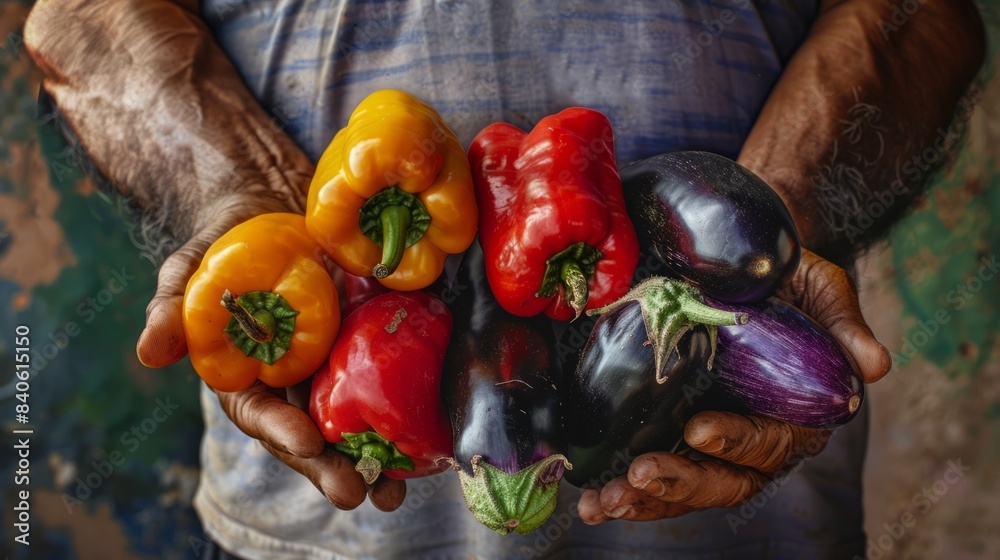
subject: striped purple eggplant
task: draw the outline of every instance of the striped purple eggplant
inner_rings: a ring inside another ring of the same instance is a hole
[[[678,350],[679,343],[692,329],[704,327],[709,335],[708,374],[713,381],[712,391],[744,412],[759,414],[783,421],[813,428],[833,427],[848,422],[859,410],[864,394],[863,383],[844,352],[830,333],[794,306],[774,298],[760,302],[743,304],[724,303],[704,296],[696,289],[683,281],[660,277],[652,277],[642,282],[625,296],[611,305],[595,312],[606,313],[638,301],[654,361],[653,373],[658,383],[666,383],[669,360]]]
[[[766,301],[748,304],[727,304],[706,299],[706,303],[720,309],[748,314],[746,325],[718,327],[717,347],[712,376],[722,389],[744,405],[750,412],[791,423],[814,428],[828,428],[844,424],[853,418],[859,409],[864,397],[864,384],[836,340],[821,326],[795,307],[773,297]]]

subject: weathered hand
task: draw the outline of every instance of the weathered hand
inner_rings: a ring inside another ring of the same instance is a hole
[[[333,505],[341,509],[353,509],[362,503],[367,495],[375,506],[383,511],[391,511],[399,507],[405,497],[406,487],[404,482],[381,476],[369,487],[350,459],[342,454],[326,448],[326,443],[320,431],[306,411],[311,380],[299,385],[285,389],[272,389],[259,382],[244,391],[232,393],[216,392],[223,409],[232,421],[247,435],[258,440],[274,456],[310,480]]]
[[[685,440],[699,454],[689,457],[663,452],[646,454],[635,458],[626,476],[615,479],[599,491],[591,489],[584,492],[579,503],[579,512],[585,523],[594,524],[615,518],[639,521],[675,517],[694,511],[716,507],[734,507],[750,499],[770,481],[784,473],[795,464],[820,452],[829,438],[830,431],[806,428],[762,417],[719,412],[703,412],[690,419],[685,430]],[[875,339],[861,313],[856,289],[849,275],[841,268],[808,251],[803,251],[801,264],[790,284],[779,296],[799,307],[827,329],[843,347],[866,383],[877,381],[892,367],[889,353]]]
[[[272,389],[258,382],[247,390],[232,393],[216,392],[223,409],[236,426],[249,436],[258,440],[274,456],[308,478],[333,505],[342,509],[354,509],[369,496],[376,507],[385,511],[396,509],[402,502],[406,492],[405,483],[383,477],[368,487],[348,457],[327,448],[324,438],[306,411],[310,386],[308,382],[286,389]],[[137,353],[142,363],[150,367],[162,367],[180,360],[187,352],[182,320],[182,299],[187,282],[199,265],[205,252],[212,243],[232,227],[254,216],[269,212],[303,212],[302,201],[276,195],[270,189],[243,189],[204,214],[210,217],[188,242],[166,260],[160,269],[157,290],[147,309],[147,326],[139,338]]]
[[[139,338],[136,350],[139,361],[148,367],[165,367],[183,358],[187,353],[187,349],[182,320],[182,300],[187,283],[200,264],[203,256],[211,244],[233,227],[255,216],[270,212],[304,212],[301,201],[280,197],[273,191],[263,187],[242,190],[220,201],[211,208],[204,209],[200,215],[206,217],[196,226],[194,235],[165,261],[159,271],[156,291],[146,310],[146,326]]]
[[[45,87],[95,166],[135,205],[152,215],[165,232],[188,239],[160,268],[157,290],[146,311],[146,326],[135,349],[142,364],[161,368],[182,359],[187,352],[182,320],[182,299],[187,284],[209,246],[231,228],[250,218],[268,212],[304,213],[306,196],[315,169],[309,158],[284,131],[286,122],[309,107],[291,102],[262,107],[198,15],[198,1],[150,0],[135,3],[106,0],[37,1],[25,25],[25,42],[34,60],[47,73]],[[397,508],[406,490],[402,482],[384,480],[367,489],[347,458],[327,449],[318,429],[294,397],[306,387],[278,391],[258,384],[240,393],[218,393],[222,406],[236,425],[283,461],[310,479],[336,507],[355,508],[368,492],[377,508]]]

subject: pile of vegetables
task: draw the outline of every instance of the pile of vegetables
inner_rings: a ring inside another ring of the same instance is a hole
[[[422,477],[454,468],[472,514],[499,533],[532,531],[551,515],[562,478],[577,486],[597,485],[616,460],[652,451],[677,451],[683,444],[683,425],[697,411],[715,409],[754,413],[810,427],[830,427],[848,422],[861,406],[863,385],[836,341],[807,315],[774,297],[793,275],[801,255],[796,229],[781,199],[757,177],[728,158],[702,152],[668,153],[620,168],[615,163],[612,125],[600,112],[574,107],[543,119],[529,132],[501,122],[482,129],[466,153],[434,109],[402,91],[384,90],[363,100],[323,154],[310,188],[306,215],[270,214],[251,219],[222,236],[207,253],[184,293],[184,325],[193,366],[206,383],[219,391],[240,391],[259,381],[273,387],[287,387],[313,378],[309,412],[332,447],[350,457],[365,479]],[[669,273],[633,284],[641,251],[660,261]],[[339,294],[325,256],[346,273],[343,324]],[[582,323],[590,327],[583,348],[559,340]],[[457,261],[444,275],[449,254]]]

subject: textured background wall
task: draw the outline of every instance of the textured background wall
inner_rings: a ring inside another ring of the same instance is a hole
[[[989,269],[1000,261],[1000,82],[992,78],[999,60],[1000,20],[997,4],[984,2],[980,4],[990,37],[990,57],[981,94],[970,121],[968,139],[952,171],[940,179],[914,212],[894,230],[887,244],[869,256],[861,267],[864,310],[877,335],[896,356],[893,373],[870,389],[873,419],[866,471],[866,526],[872,545],[871,558],[1000,558],[1000,489],[996,475],[1000,470],[1000,347],[997,342],[1000,320],[1000,274]],[[946,472],[959,463],[968,470],[953,484],[957,476]],[[909,526],[900,534],[901,521],[908,513]]]
[[[13,455],[7,444],[14,421],[12,337],[16,324],[30,325],[36,365],[43,366],[31,382],[29,418],[36,430],[31,443],[31,558],[115,559],[120,558],[194,558],[187,538],[203,536],[190,503],[196,482],[201,421],[197,396],[197,378],[187,361],[159,372],[142,367],[135,358],[134,343],[144,321],[144,309],[155,288],[156,267],[145,257],[146,244],[122,218],[121,207],[96,189],[50,122],[51,115],[37,114],[35,96],[42,76],[20,45],[20,32],[31,1],[0,1],[0,296],[0,403],[4,450],[0,453],[1,557],[28,558],[26,547],[13,547]],[[181,407],[160,424],[152,417],[158,400]],[[139,437],[130,433],[133,425],[141,431]]]

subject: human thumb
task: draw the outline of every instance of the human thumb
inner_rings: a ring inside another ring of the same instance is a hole
[[[164,262],[159,272],[156,291],[147,308],[146,315],[146,325],[138,340],[136,350],[138,358],[143,365],[153,368],[165,367],[182,359],[188,353],[182,317],[183,296],[188,281],[197,269],[210,245],[228,229],[222,223],[218,225],[204,229],[176,251]]]

